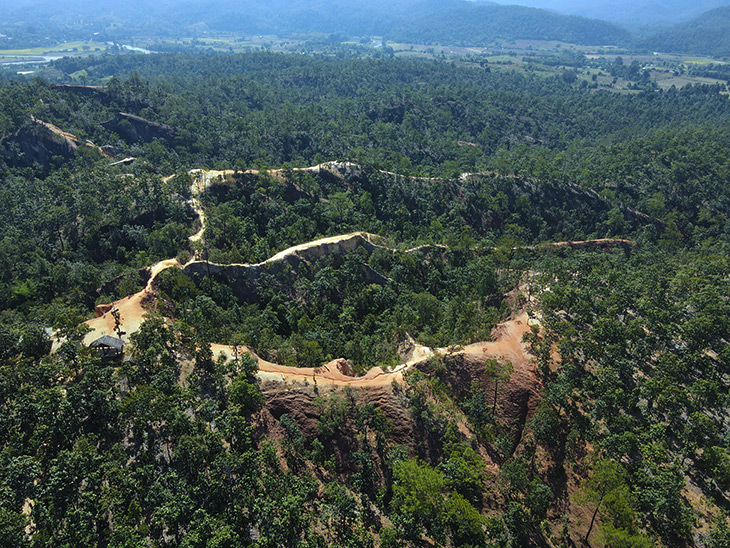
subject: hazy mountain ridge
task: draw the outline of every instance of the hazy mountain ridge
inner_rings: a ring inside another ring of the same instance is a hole
[[[626,30],[608,22],[574,16],[561,15],[534,8],[518,6],[476,6],[472,7],[456,7],[419,15],[414,17],[395,32],[395,36],[405,41],[425,41],[439,43],[457,43],[472,45],[487,43],[496,39],[533,39],[556,40],[580,44],[603,45],[629,44],[632,40],[631,34]]]
[[[705,13],[687,22],[675,26],[663,33],[658,34],[647,40],[647,46],[655,50],[684,53],[707,54],[722,57],[730,56],[730,7],[721,7]]]
[[[150,5],[139,0],[120,3],[109,0],[61,0],[57,2],[26,0],[0,6],[0,32],[9,36],[24,35],[27,43],[7,43],[11,47],[23,47],[62,37],[66,40],[88,39],[92,33],[100,40],[123,40],[140,35],[166,37],[218,31],[251,34],[295,35],[321,33],[354,36],[383,36],[401,42],[481,45],[497,40],[536,39],[558,40],[589,45],[609,44],[630,47],[638,42],[633,34],[647,36],[651,30],[668,29],[643,42],[643,47],[682,52],[724,54],[726,19],[722,6],[727,6],[730,0],[702,0],[688,4],[680,0],[650,0],[606,2],[598,0],[586,3],[573,0],[519,0],[520,6],[507,1],[475,0],[406,0],[357,2],[353,0],[294,0],[290,2],[251,0],[242,3],[229,0],[192,0],[180,2],[165,0]]]
[[[637,1],[627,0],[595,0],[589,1],[571,0],[497,0],[499,4],[517,4],[551,10],[565,14],[571,14],[617,22],[622,24],[639,25],[675,24],[697,16],[707,11],[730,4],[727,0],[697,0],[693,2],[687,2],[683,0],[641,0]]]
[[[204,29],[255,34],[341,33],[355,36],[382,35],[398,40],[423,41],[447,43],[481,43],[499,39],[551,39],[590,43],[625,43],[631,38],[628,32],[610,23],[563,15],[520,6],[499,6],[492,2],[471,3],[465,0],[448,0],[440,3],[429,0],[398,0],[394,2],[373,2],[302,0],[291,2],[254,0],[243,4],[227,1],[186,2],[180,6],[168,0],[150,6],[137,0],[121,4],[108,1],[79,3],[67,1],[59,3],[37,2],[6,9],[6,24],[60,29],[65,31],[94,30],[111,39],[144,31],[162,36]]]

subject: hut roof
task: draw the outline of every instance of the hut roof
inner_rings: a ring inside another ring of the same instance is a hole
[[[107,335],[105,335],[90,343],[90,348],[110,347],[121,351],[123,348],[123,343],[122,339],[121,339]]]

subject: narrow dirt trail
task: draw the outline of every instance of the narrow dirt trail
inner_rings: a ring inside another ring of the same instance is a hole
[[[222,354],[228,360],[233,360],[237,354],[251,352],[257,360],[261,379],[283,382],[306,382],[319,385],[365,387],[387,386],[393,382],[402,383],[405,372],[434,356],[448,353],[447,349],[433,349],[414,343],[409,359],[389,371],[385,371],[379,367],[372,368],[363,377],[354,377],[343,371],[342,360],[336,360],[317,368],[299,368],[272,363],[257,356],[246,346],[235,347],[228,345],[212,344],[212,353],[217,357]],[[155,298],[153,281],[158,274],[169,268],[183,268],[175,258],[156,263],[152,268],[152,274],[146,286],[142,291],[107,305],[98,307],[99,316],[86,322],[91,329],[83,341],[86,345],[105,334],[114,335],[115,320],[110,311],[116,308],[120,312],[121,329],[127,333],[122,337],[127,342],[130,335],[138,330],[144,320],[146,302]],[[527,313],[523,313],[515,318],[498,325],[493,332],[494,341],[473,344],[456,351],[495,359],[504,358],[516,364],[528,364],[530,357],[521,341],[522,335],[530,330]],[[290,254],[316,245],[321,239],[301,246],[296,246],[278,254],[280,260]],[[346,239],[349,235],[323,239],[328,243]]]
[[[257,375],[263,380],[270,380],[282,382],[296,382],[335,386],[379,386],[388,385],[394,381],[402,383],[403,379],[402,375],[403,369],[396,372],[387,372],[379,367],[372,368],[363,377],[354,377],[342,372],[339,366],[340,360],[334,360],[317,368],[305,367],[295,367],[276,364],[263,359],[258,356],[245,346],[236,347],[239,354],[248,352],[252,354],[257,361],[259,370]],[[230,345],[212,344],[211,349],[216,358],[222,354],[228,360],[234,360],[236,353],[236,349]]]
[[[262,359],[245,346],[234,347],[229,345],[213,344],[212,351],[215,357],[222,355],[228,360],[235,360],[236,354],[251,353],[257,361],[259,369],[259,377],[263,380],[270,380],[282,382],[306,382],[312,384],[333,386],[376,387],[389,385],[393,382],[402,383],[404,373],[435,356],[450,354],[447,349],[433,349],[416,344],[410,359],[389,371],[385,371],[379,367],[372,368],[363,377],[353,377],[343,372],[340,365],[343,360],[334,360],[318,368],[299,368],[276,364]],[[528,313],[523,312],[517,316],[496,326],[492,334],[494,341],[475,343],[451,354],[465,353],[478,356],[482,359],[505,359],[511,361],[516,369],[528,369],[531,356],[522,340],[523,335],[531,330]]]
[[[341,360],[336,360],[318,368],[298,368],[271,363],[256,356],[259,366],[259,375],[262,379],[282,381],[319,383],[332,385],[369,386],[380,386],[403,381],[403,373],[436,355],[447,354],[447,349],[431,349],[412,342],[412,349],[405,361],[387,372],[378,367],[372,369],[363,377],[354,377],[347,374]],[[166,259],[150,267],[150,277],[145,287],[139,292],[109,304],[97,306],[97,317],[85,322],[90,329],[83,342],[87,345],[103,335],[114,335],[115,320],[111,312],[116,309],[120,316],[120,327],[125,333],[122,338],[128,342],[130,335],[138,331],[147,312],[146,305],[156,299],[154,283],[160,273],[170,268],[183,268],[197,261],[195,257],[182,266],[177,259]],[[493,341],[471,344],[456,352],[496,359],[505,359],[522,368],[527,367],[530,357],[521,337],[530,330],[530,320],[525,312],[497,326],[492,334]],[[355,232],[346,234],[322,238],[285,249],[260,263],[221,266],[257,267],[285,260],[292,255],[321,256],[336,249],[345,250],[353,248],[365,241],[369,245],[382,247],[374,242],[378,236],[364,232]],[[199,197],[213,184],[232,183],[236,171],[192,170],[191,204],[199,218],[201,229],[188,239],[192,242],[198,242],[204,235],[207,219]],[[355,164],[331,162],[307,168],[295,168],[294,171],[318,171],[325,170],[339,172],[359,168]],[[634,243],[623,240],[594,240],[589,242],[559,242],[545,245],[559,247],[580,247],[584,245],[625,245]],[[234,359],[237,351],[232,346],[213,344],[213,353],[217,356],[222,354],[228,359]],[[278,177],[284,174],[284,170],[274,170],[267,172]],[[404,252],[412,253],[430,246],[420,246]],[[238,352],[250,351],[245,347],[239,347]],[[59,345],[59,341],[54,341],[54,351]],[[259,173],[254,170],[249,170],[244,173]],[[435,245],[440,249],[446,246]]]
[[[207,217],[204,211],[200,197],[214,182],[223,181],[232,181],[232,177],[235,171],[220,171],[212,170],[208,171],[199,169],[197,170],[191,170],[190,174],[193,178],[190,203],[193,209],[199,218],[200,228],[198,232],[188,238],[191,243],[200,241],[204,234],[207,224]]]
[[[462,353],[472,355],[479,355],[491,358],[503,358],[510,361],[514,364],[526,364],[530,359],[530,355],[526,345],[522,342],[523,336],[531,330],[531,325],[536,322],[530,318],[526,312],[522,312],[508,321],[497,325],[492,332],[493,342],[480,342],[465,346],[461,351],[455,352],[455,354]]]
[[[230,263],[222,264],[210,262],[205,263],[212,266],[229,267],[255,268],[278,262],[281,262],[294,255],[302,255],[308,258],[317,257],[321,257],[330,252],[335,248],[341,251],[353,249],[359,245],[364,241],[375,247],[381,247],[371,241],[375,236],[369,233],[363,232],[354,232],[345,234],[322,238],[290,247],[259,263]],[[180,268],[184,268],[194,263],[201,263],[201,261],[197,261],[193,259]]]
[[[181,265],[177,259],[167,259],[157,263],[150,268],[151,274],[145,288],[134,294],[106,305],[97,306],[97,317],[84,323],[92,330],[83,338],[83,343],[87,345],[103,335],[114,335],[115,320],[111,313],[114,309],[118,310],[120,317],[120,329],[126,332],[121,338],[128,342],[130,335],[138,330],[146,313],[144,305],[155,298],[154,282],[157,276],[162,272],[170,268],[182,268],[196,261],[193,259],[185,265]],[[231,266],[256,267],[283,260],[292,255],[300,253],[311,253],[322,256],[332,246],[338,246],[342,249],[350,249],[358,245],[360,239],[369,239],[371,235],[361,232],[347,234],[324,238],[291,247],[280,252],[263,262],[254,264],[226,265]]]

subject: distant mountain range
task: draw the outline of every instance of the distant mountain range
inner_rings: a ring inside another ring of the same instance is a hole
[[[641,25],[669,25],[682,22],[715,8],[730,5],[730,0],[495,0],[500,4],[516,4],[552,10],[560,13],[578,15],[626,24],[634,26]]]
[[[638,46],[655,50],[730,56],[730,7],[717,8],[673,27],[665,25],[664,31],[641,41],[622,26],[605,20],[565,14],[569,12],[601,16],[607,19],[642,21],[668,21],[707,7],[730,3],[730,0],[615,0],[610,3],[604,0],[513,0],[565,12],[561,13],[531,7],[499,5],[490,0],[161,0],[153,3],[142,0],[17,0],[12,3],[0,1],[0,33],[11,35],[23,28],[27,37],[61,36],[65,39],[89,38],[94,34],[98,40],[123,40],[134,36],[187,37],[208,31],[227,31],[245,34],[268,35],[340,34],[350,36],[380,36],[400,42],[464,45],[482,45],[504,40],[527,39],[557,40],[586,45]]]
[[[475,45],[502,39],[540,39],[563,40],[583,44],[624,44],[631,38],[628,32],[611,23],[517,6],[499,6],[490,1],[444,0],[251,0],[244,2],[229,0],[209,0],[178,2],[167,0],[149,3],[145,0],[130,0],[123,2],[108,0],[39,0],[21,0],[15,4],[0,9],[6,24],[23,24],[44,28],[93,30],[111,38],[147,31],[161,35],[184,34],[191,29],[232,31],[253,34],[341,33],[356,36],[376,35],[403,41],[442,43],[467,43]]]

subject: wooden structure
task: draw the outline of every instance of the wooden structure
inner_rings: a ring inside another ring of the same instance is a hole
[[[114,337],[108,335],[104,335],[90,343],[89,347],[97,351],[102,358],[115,358],[123,356],[123,350],[124,344],[122,339]]]

